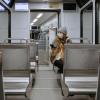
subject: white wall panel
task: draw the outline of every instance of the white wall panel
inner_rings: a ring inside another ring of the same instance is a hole
[[[64,14],[63,25],[64,23],[63,27],[64,25],[67,29],[68,34],[70,38],[79,38],[80,36],[80,16],[79,11],[64,11]]]
[[[0,12],[0,42],[3,42],[7,37],[8,39],[8,12]]]
[[[93,41],[93,27],[92,29],[93,24],[92,26],[93,21],[92,16],[92,12],[86,12],[84,13],[83,14],[83,36],[84,38],[88,38],[92,44]]]
[[[29,27],[30,23],[30,16],[29,12],[12,12],[12,21],[11,25],[12,29],[12,37],[15,38],[25,38],[29,39],[30,37]]]

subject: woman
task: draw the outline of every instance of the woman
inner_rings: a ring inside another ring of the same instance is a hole
[[[51,52],[50,59],[52,64],[58,67],[58,73],[63,73],[63,69],[64,59],[64,44],[67,43],[71,43],[71,41],[68,37],[67,35],[67,31],[65,27],[61,27],[60,29],[59,27],[58,33],[53,43],[54,44],[49,45],[51,46]]]

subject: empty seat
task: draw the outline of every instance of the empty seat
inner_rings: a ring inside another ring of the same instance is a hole
[[[30,56],[29,58],[29,45],[27,44],[0,44],[0,48],[1,48],[3,53],[2,56],[3,73],[4,77],[3,76],[4,86],[4,90],[5,94],[23,94],[25,95],[27,91],[28,87],[31,88],[32,82],[32,77],[30,77],[32,73],[31,72],[29,60]]]
[[[87,95],[96,94],[97,89],[98,75],[99,59],[100,45],[84,44],[67,44],[69,45],[65,45],[65,49],[64,64],[64,70],[61,80],[63,92],[66,95],[83,94],[89,94]]]
[[[21,39],[13,38],[9,38],[7,39],[6,40],[5,38],[4,43],[8,43],[9,39],[11,41],[11,44],[29,44],[30,49],[29,47],[30,52],[29,50],[30,57],[29,55],[30,59],[30,63],[32,66],[32,67],[34,70],[35,72],[35,68],[38,67],[38,42],[33,40],[34,39]]]

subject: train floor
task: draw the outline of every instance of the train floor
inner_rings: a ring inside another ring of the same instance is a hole
[[[57,82],[57,78],[59,78],[59,74],[58,76],[57,73],[54,72],[51,67],[47,67],[47,65],[43,66],[44,65],[41,65],[39,70],[36,74],[36,79],[35,84],[30,94],[30,99],[28,100],[94,100],[88,96],[76,96],[67,98],[63,98],[63,96],[62,96],[60,87]],[[28,99],[23,96],[8,96],[7,95],[6,100],[26,100]]]

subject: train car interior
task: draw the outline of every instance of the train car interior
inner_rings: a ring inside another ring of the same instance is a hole
[[[0,100],[100,100],[100,0],[0,0]]]

